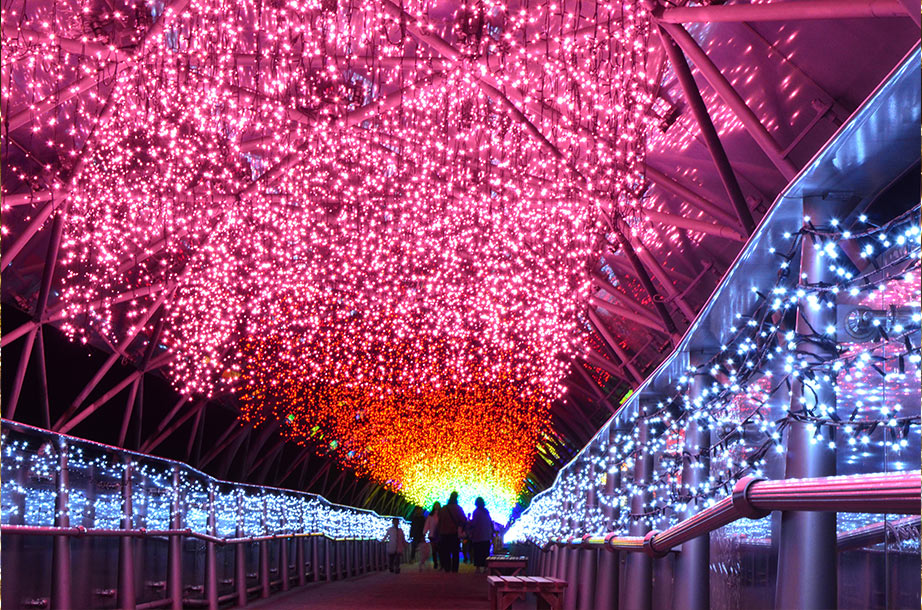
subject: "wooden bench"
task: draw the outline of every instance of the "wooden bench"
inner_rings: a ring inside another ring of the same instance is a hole
[[[508,556],[502,555],[498,556],[494,555],[486,558],[486,566],[488,575],[504,575],[519,576],[527,566],[527,557],[521,556]]]
[[[538,608],[547,608],[551,610],[563,610],[563,594],[568,582],[561,579],[545,577],[509,576],[488,576],[490,606],[492,610],[508,610],[517,599],[524,598],[526,593],[535,593],[538,600]]]

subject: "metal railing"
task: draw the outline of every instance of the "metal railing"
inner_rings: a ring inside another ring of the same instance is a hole
[[[838,595],[861,588],[849,601],[866,607],[896,605],[897,588],[883,583],[903,582],[918,566],[920,496],[919,445],[919,213],[917,194],[895,195],[888,189],[918,172],[918,133],[893,108],[919,116],[918,44],[854,115],[778,197],[715,292],[668,358],[613,411],[610,420],[511,525],[506,539],[529,543],[518,552],[531,556],[531,572],[567,579],[566,606],[581,610],[599,607],[697,609],[746,606],[746,602],[711,599],[711,591],[731,590],[777,608],[836,606]],[[857,553],[835,553],[862,548],[861,566],[842,567]],[[871,515],[914,515],[872,524]],[[874,328],[862,334],[854,323],[859,317]],[[847,156],[851,164],[845,173],[840,161]],[[866,144],[881,133],[873,150]],[[864,225],[870,213],[878,224]]]
[[[196,539],[207,543],[205,580],[201,586],[185,584],[182,569],[181,545],[170,545],[168,580],[161,585],[174,595],[139,604],[125,592],[135,590],[128,582],[135,575],[131,563],[121,570],[118,588],[101,591],[104,596],[118,596],[120,607],[138,609],[168,607],[176,609],[201,606],[213,609],[224,603],[234,601],[236,606],[244,607],[253,593],[264,599],[270,597],[274,588],[283,593],[293,586],[303,586],[311,582],[339,580],[372,571],[384,570],[386,566],[385,544],[378,540],[356,539],[335,539],[319,533],[280,534],[237,538],[223,538],[201,534],[190,530],[90,529],[79,527],[54,527],[2,525],[0,530],[4,535],[45,536],[68,538],[99,537],[117,537],[124,540],[166,538],[179,540],[183,538]],[[238,569],[231,581],[234,592],[218,595],[217,563],[214,546],[234,545],[240,552],[235,553]],[[259,543],[259,571],[255,575],[246,571],[243,544]],[[272,568],[268,546],[269,541],[280,542],[278,567]],[[289,548],[293,541],[295,545],[295,563],[288,562]],[[44,599],[34,599],[30,605],[46,607]],[[204,597],[184,596],[185,591],[205,593]],[[127,553],[120,557],[120,564],[126,565]],[[257,585],[248,586],[255,577]]]
[[[739,480],[731,494],[707,508],[661,532],[652,530],[644,536],[624,536],[612,533],[601,536],[585,535],[551,539],[544,548],[552,546],[589,548],[598,547],[610,550],[643,552],[653,557],[662,557],[671,550],[688,541],[744,518],[759,519],[776,510],[853,512],[888,514],[919,514],[922,495],[922,478],[920,471],[771,481],[750,477]],[[881,536],[878,525],[862,531],[871,541]],[[856,544],[865,537],[856,534],[850,544]]]
[[[28,570],[19,562],[6,564],[4,603],[13,607],[62,608],[106,606],[106,599],[115,597],[119,608],[195,607],[215,608],[228,601],[244,607],[253,593],[260,598],[310,582],[337,580],[386,567],[384,532],[392,519],[367,510],[333,504],[314,494],[219,481],[179,463],[3,420],[3,522],[0,526],[5,549],[38,548],[51,555],[51,572]],[[82,579],[74,554],[88,551],[99,565]],[[117,571],[106,564],[117,556]],[[28,542],[51,538],[51,544]]]

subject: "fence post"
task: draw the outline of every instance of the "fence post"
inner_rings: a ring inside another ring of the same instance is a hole
[[[353,553],[354,551],[354,545],[352,540],[344,540],[345,560],[345,577],[347,578],[353,576],[353,570],[355,569]]]
[[[134,557],[134,540],[129,536],[122,536],[119,541],[119,562],[118,593],[117,602],[119,607],[126,610],[134,610],[136,603]],[[132,482],[132,465],[129,456],[123,456],[122,495],[122,512],[121,527],[125,530],[133,529]]]
[[[71,565],[70,538],[66,536],[55,536],[53,540],[53,551],[51,605],[52,609],[71,609]],[[55,504],[55,526],[60,527],[69,527],[68,489],[69,484],[68,467],[68,446],[66,440],[59,438],[57,443],[58,455]]]
[[[600,552],[598,564],[596,607],[600,609],[617,608],[619,597],[620,563],[620,552],[607,550]],[[615,530],[620,517],[621,465],[612,464],[607,467],[605,478],[604,496],[605,500],[601,505],[607,531]],[[607,448],[613,447],[616,443],[618,431],[613,421],[609,428]]]
[[[337,580],[343,580],[343,565],[344,561],[343,554],[343,541],[338,539],[334,541],[334,548],[335,570]]]
[[[551,561],[551,575],[555,578],[567,578],[567,566],[566,557],[563,553],[564,548],[558,544],[554,544],[553,549],[554,557]]]
[[[637,489],[631,499],[631,521],[628,533],[633,536],[643,536],[650,529],[644,518],[634,518],[635,515],[641,515],[645,512],[648,494],[643,489],[649,482],[652,475],[653,463],[653,455],[648,451],[649,437],[649,426],[647,420],[648,410],[645,405],[645,400],[637,400],[637,446],[634,463],[634,484]],[[652,599],[652,558],[645,553],[632,552],[626,555],[626,583],[630,584],[621,592],[622,602],[621,606],[626,610],[650,610]]]
[[[286,510],[287,502],[282,502],[281,528],[283,536],[279,540],[279,569],[281,580],[281,591],[289,591],[289,544],[291,539],[288,535],[288,522],[286,516]]]
[[[684,447],[687,458],[683,465],[682,480],[690,495],[696,494],[708,480],[710,461],[710,431],[705,422],[699,421],[701,397],[711,382],[709,374],[696,370],[709,362],[708,354],[699,351],[689,352],[689,366],[695,369],[690,400],[684,406],[689,414],[687,421]],[[706,533],[682,544],[682,550],[675,558],[674,603],[676,610],[707,610],[710,606],[710,534]],[[702,505],[689,501],[681,518],[689,518],[701,509]]]
[[[237,601],[237,605],[241,607],[246,606],[248,599],[246,576],[246,543],[239,542],[235,544],[235,582]],[[243,489],[238,489],[236,493],[236,537],[241,538],[245,536],[245,531]]]
[[[169,537],[168,564],[168,585],[170,594],[172,610],[182,610],[183,606],[182,549],[182,539],[180,535],[174,534]],[[182,527],[182,513],[180,479],[180,471],[178,465],[173,464],[172,472],[171,529],[179,531]]]
[[[576,608],[577,599],[579,591],[579,575],[580,549],[570,546],[565,547],[566,559],[566,568],[564,577],[568,583],[567,587],[564,594],[564,607],[569,608]],[[580,528],[579,523],[571,517],[572,512],[572,502],[567,501],[566,505],[567,523],[569,532],[571,537],[575,533],[579,533]]]
[[[208,541],[206,544],[206,598],[209,610],[218,610],[218,588],[216,546],[216,542]],[[208,516],[207,529],[210,536],[217,536],[214,486],[210,481],[208,484]]]
[[[305,563],[306,561],[304,545],[306,544],[306,538],[302,537],[295,537],[296,549],[296,561],[298,565],[297,576],[298,582],[298,586],[302,586],[306,584],[306,578]]]
[[[263,539],[259,541],[259,567],[260,589],[260,596],[264,599],[269,597],[270,593],[270,581],[269,554],[268,541]],[[261,535],[264,536],[268,534],[267,521],[267,499],[264,492],[262,498],[261,525]]]
[[[311,551],[312,581],[317,583],[320,579],[320,571],[319,548],[322,537],[318,534],[316,534],[311,537]]]
[[[567,567],[568,561],[567,547],[562,545],[555,545],[554,550],[556,557],[554,569],[554,577],[562,579],[566,579],[568,575]],[[568,513],[571,504],[569,500],[564,500],[564,514]]]
[[[579,610],[593,610],[595,601],[596,567],[598,550],[594,548],[581,550],[578,554],[580,560],[579,573],[579,590],[577,600],[577,606]],[[589,533],[587,529],[592,511],[596,508],[597,503],[596,490],[597,480],[594,459],[589,463],[589,483],[586,493],[586,511],[582,528],[583,533]],[[599,451],[591,451],[590,455],[594,455]]]
[[[307,538],[303,535],[295,538],[296,545],[296,559],[298,566],[297,574],[298,582],[298,586],[304,586],[306,583],[306,557],[305,544],[307,544]],[[305,504],[302,497],[299,506],[299,533],[306,534],[305,519]]]
[[[787,511],[782,513],[775,608],[835,608],[837,604],[836,543],[836,512],[803,512]],[[815,428],[806,421],[791,421],[787,429],[785,478],[823,477],[836,475],[835,431],[831,426]],[[796,331],[799,337],[810,337],[798,342],[797,350],[808,355],[813,362],[829,362],[836,357],[835,337],[827,337],[828,341],[815,341],[814,333],[823,333],[828,326],[836,324],[835,294],[826,292],[830,308],[820,295],[820,306],[816,308],[799,306],[796,316]],[[831,382],[823,383],[821,374],[814,381],[799,377],[793,382],[790,413],[795,414],[810,414],[816,410],[834,413],[836,409],[836,395]],[[803,236],[801,244],[800,282],[808,284],[835,283],[837,278],[825,260],[823,249],[808,236]],[[818,230],[835,232],[836,228],[828,223],[841,212],[847,212],[846,201],[816,196],[803,198],[803,213]],[[834,381],[835,376],[830,367],[823,366]]]

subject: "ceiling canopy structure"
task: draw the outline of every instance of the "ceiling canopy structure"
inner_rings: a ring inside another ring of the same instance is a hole
[[[223,477],[311,489],[336,500],[390,511],[443,499],[455,487],[468,499],[481,494],[501,513],[540,490],[676,344],[777,195],[919,39],[918,7],[895,0],[804,0],[784,3],[679,5],[638,2],[316,0],[125,2],[121,0],[10,1],[3,5],[3,251],[3,313],[4,417],[178,459]]]

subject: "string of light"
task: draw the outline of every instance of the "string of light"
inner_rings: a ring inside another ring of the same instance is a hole
[[[467,503],[478,494],[487,497],[498,515],[510,511],[550,427],[550,406],[562,397],[571,360],[584,349],[586,329],[578,320],[591,288],[587,270],[602,248],[599,208],[612,208],[639,227],[643,220],[638,201],[645,189],[643,167],[654,74],[647,72],[648,14],[639,3],[598,3],[575,11],[561,4],[528,0],[514,5],[489,0],[463,5],[448,16],[435,2],[360,2],[313,0],[279,3],[191,0],[174,5],[129,2],[113,10],[83,2],[3,7],[3,51],[17,86],[4,91],[3,104],[16,115],[12,139],[26,137],[35,154],[9,163],[17,182],[4,188],[54,191],[66,224],[61,253],[66,332],[85,343],[98,335],[112,345],[150,340],[158,315],[146,315],[161,300],[166,323],[158,342],[170,351],[169,376],[181,394],[239,393],[244,419],[259,423],[277,417],[291,438],[328,454],[417,503],[430,503],[457,487]],[[149,288],[152,294],[116,304],[115,296]],[[23,223],[33,211],[20,208]]]
[[[573,523],[581,523],[580,533],[627,532],[630,523],[639,520],[661,529],[680,520],[688,506],[706,507],[728,494],[734,482],[745,475],[768,476],[775,457],[785,452],[782,440],[785,428],[793,422],[808,422],[815,433],[813,443],[822,441],[821,430],[833,427],[839,434],[829,447],[864,460],[872,449],[886,453],[892,468],[900,469],[913,462],[905,456],[911,435],[919,435],[918,389],[922,351],[920,347],[920,239],[919,206],[883,225],[852,232],[817,231],[806,217],[802,229],[784,234],[792,246],[787,253],[771,252],[780,258],[778,279],[772,287],[752,287],[754,302],[749,311],[737,314],[725,332],[719,352],[702,365],[691,368],[676,381],[674,394],[653,404],[645,414],[634,416],[607,442],[583,454],[548,491],[538,496],[509,532],[510,539],[528,539],[541,544],[554,537],[573,535]],[[805,334],[793,331],[793,319],[799,309],[827,307],[842,297],[855,305],[853,317],[844,321],[849,328],[820,328]],[[711,445],[701,448],[700,455],[710,455],[710,471],[700,487],[682,481],[683,466],[703,467],[697,456],[683,450],[685,430],[692,419],[711,430]],[[790,263],[806,238],[838,280],[834,283],[810,284],[793,272]],[[819,383],[831,386],[839,398],[838,408],[790,404],[791,383],[802,378],[806,393]],[[642,483],[633,481],[633,465],[640,452],[657,456],[652,478]],[[867,260],[868,272],[855,274],[847,270],[843,248],[847,245]],[[832,358],[820,359],[800,348],[806,341],[835,345]],[[607,477],[620,476],[621,486],[611,498],[602,493]],[[628,507],[635,494],[648,498],[642,513],[632,514]],[[640,445],[639,430],[641,421],[652,431],[646,444]],[[597,506],[586,505],[586,489],[597,489]],[[692,383],[698,375],[710,380],[698,388]],[[614,521],[605,516],[613,509]]]

